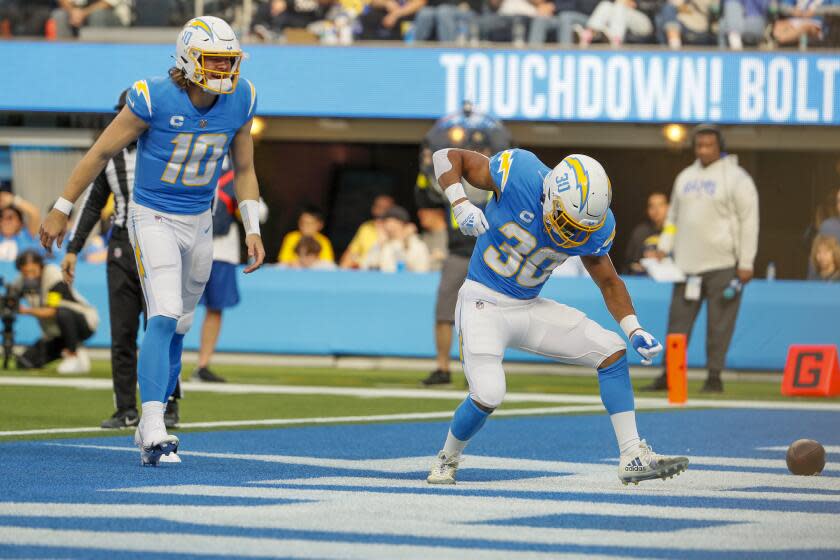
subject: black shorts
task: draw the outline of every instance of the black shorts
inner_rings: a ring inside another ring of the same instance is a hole
[[[449,255],[444,261],[441,273],[440,283],[438,288],[435,311],[435,319],[438,323],[443,322],[454,323],[454,315],[458,293],[466,277],[468,269],[470,258],[456,255]]]

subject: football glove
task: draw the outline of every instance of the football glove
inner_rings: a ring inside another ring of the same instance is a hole
[[[453,206],[453,214],[461,232],[466,235],[477,237],[486,232],[489,226],[485,216],[481,209],[467,200]]]
[[[651,365],[653,359],[662,352],[663,347],[659,341],[652,335],[642,329],[637,329],[629,339],[633,347],[642,358],[641,363],[644,365]]]

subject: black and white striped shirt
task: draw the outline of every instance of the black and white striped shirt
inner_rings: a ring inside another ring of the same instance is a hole
[[[68,252],[78,254],[82,249],[90,233],[100,219],[101,212],[108,200],[110,194],[114,194],[114,227],[125,229],[129,205],[134,184],[137,145],[132,143],[109,161],[106,166],[90,187],[86,191],[80,204],[80,214],[71,240],[68,245]]]

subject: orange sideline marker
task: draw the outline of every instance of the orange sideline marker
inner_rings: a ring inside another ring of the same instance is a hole
[[[667,346],[666,357],[666,374],[668,386],[668,399],[670,404],[685,404],[687,401],[687,338],[685,334],[668,334],[666,341]]]

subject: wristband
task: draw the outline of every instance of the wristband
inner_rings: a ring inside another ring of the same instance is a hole
[[[452,184],[444,189],[444,193],[448,199],[451,205],[455,206],[455,202],[461,199],[467,199],[465,191],[462,184],[460,182]]]
[[[255,200],[246,200],[239,202],[239,209],[243,224],[247,235],[253,234],[260,235],[259,210],[259,203]]]
[[[69,216],[73,210],[74,204],[68,200],[60,196],[52,208],[68,216]]]
[[[628,315],[621,320],[619,324],[621,328],[627,337],[629,339],[634,331],[642,329],[636,315]]]

